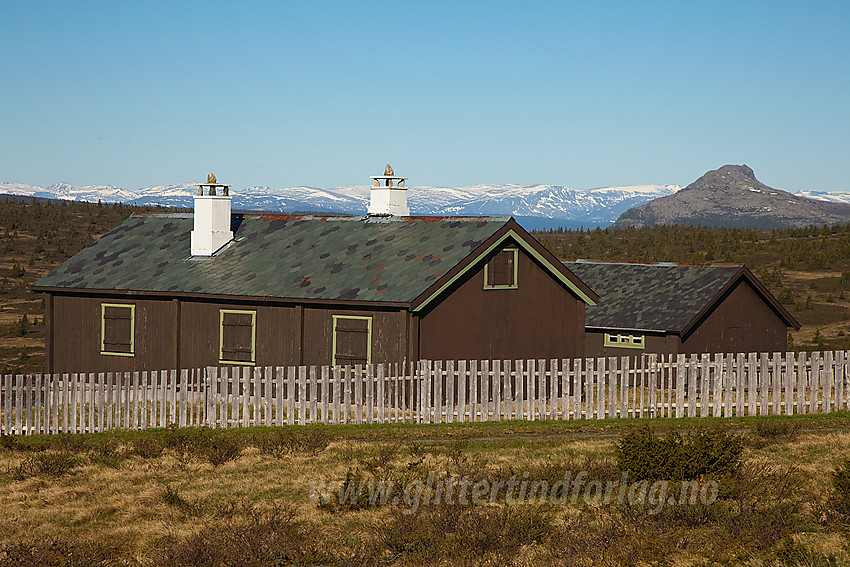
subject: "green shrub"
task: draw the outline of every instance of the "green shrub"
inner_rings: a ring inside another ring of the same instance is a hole
[[[271,431],[265,432],[254,437],[252,443],[264,454],[271,455],[279,458],[290,454],[303,453],[311,455],[316,455],[326,449],[330,441],[330,437],[323,431],[317,428],[310,428],[295,430],[288,428],[277,428]]]
[[[19,445],[17,437],[13,434],[6,434],[0,431],[0,449],[11,450],[15,450]]]
[[[194,428],[178,428],[172,425],[166,431],[163,437],[163,444],[177,453],[178,457],[188,457],[207,461],[216,466],[238,458],[244,445],[244,440],[240,436],[226,434],[222,431],[206,427]]]
[[[832,503],[835,510],[842,514],[850,516],[850,460],[847,460],[838,467],[832,474],[832,480],[833,490]]]
[[[116,557],[120,556],[123,551],[114,546],[114,542],[101,540],[89,541],[67,541],[46,536],[39,540],[21,541],[0,545],[0,565],[20,567],[64,567],[90,565],[117,565]]]
[[[45,452],[36,454],[28,458],[13,470],[13,477],[19,480],[32,476],[43,475],[58,477],[69,473],[80,464],[80,459],[74,454],[67,452]]]
[[[762,420],[755,424],[755,433],[763,439],[770,440],[780,440],[778,439],[790,440],[796,438],[801,428],[800,424],[783,419],[781,420]]]
[[[165,448],[165,446],[162,439],[158,437],[146,436],[133,439],[131,453],[144,459],[152,459],[157,458],[161,455]]]
[[[674,430],[663,437],[654,435],[647,426],[631,431],[622,437],[616,449],[617,460],[620,470],[629,472],[631,480],[681,480],[696,479],[708,475],[722,476],[732,473],[740,466],[743,447],[741,439],[721,431],[705,430],[683,436]]]
[[[330,546],[323,544],[321,538],[317,538],[315,529],[296,519],[294,510],[276,507],[264,513],[251,510],[223,524],[212,524],[185,538],[170,536],[156,546],[157,550],[151,564],[166,567],[213,566],[226,566],[237,565],[246,567],[280,565],[318,565],[336,563],[329,560]]]

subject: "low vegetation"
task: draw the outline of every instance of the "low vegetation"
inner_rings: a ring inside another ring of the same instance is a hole
[[[0,504],[6,516],[0,526],[0,565],[148,565],[152,566],[237,565],[711,565],[838,565],[850,563],[850,414],[769,418],[584,422],[510,422],[432,426],[366,425],[213,430],[204,428],[84,435],[0,437]],[[627,476],[629,496],[605,495],[605,487],[616,485]],[[711,498],[682,497],[685,487],[710,488],[715,482],[718,490],[699,492]],[[482,494],[476,489],[514,478],[516,484]],[[445,486],[468,487],[447,497]],[[339,481],[319,491],[317,483]]]

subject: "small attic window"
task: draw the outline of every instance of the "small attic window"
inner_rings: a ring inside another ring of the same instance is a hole
[[[645,335],[639,334],[630,334],[604,333],[604,347],[611,347],[641,349],[645,349]]]
[[[101,303],[101,354],[112,356],[134,356],[134,320],[135,304],[117,304]]]
[[[518,289],[517,277],[518,248],[505,248],[499,252],[485,265],[484,272],[484,289]]]
[[[251,365],[255,363],[255,333],[256,311],[232,310],[220,309],[220,350],[219,363]]]

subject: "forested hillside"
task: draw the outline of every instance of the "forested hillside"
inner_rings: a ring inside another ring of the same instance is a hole
[[[44,301],[41,295],[31,292],[31,283],[136,212],[156,210],[154,208],[65,201],[35,201],[31,203],[11,200],[0,203],[0,370],[3,374],[22,372],[42,372],[44,367]]]

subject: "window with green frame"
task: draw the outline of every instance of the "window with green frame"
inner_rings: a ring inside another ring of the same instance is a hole
[[[102,355],[115,356],[134,356],[135,345],[134,340],[135,304],[121,304],[101,303],[101,346],[100,351]]]
[[[361,364],[365,365],[371,363],[371,350],[372,316],[358,316],[334,315],[332,319],[333,327],[333,354],[332,365],[352,365]]]
[[[518,289],[517,277],[518,267],[518,248],[505,248],[500,251],[488,261],[484,268],[484,289]]]
[[[641,349],[645,349],[645,335],[641,334],[613,333],[604,333],[604,347],[611,347]]]
[[[256,311],[220,309],[220,342],[219,363],[251,365],[255,363]]]

